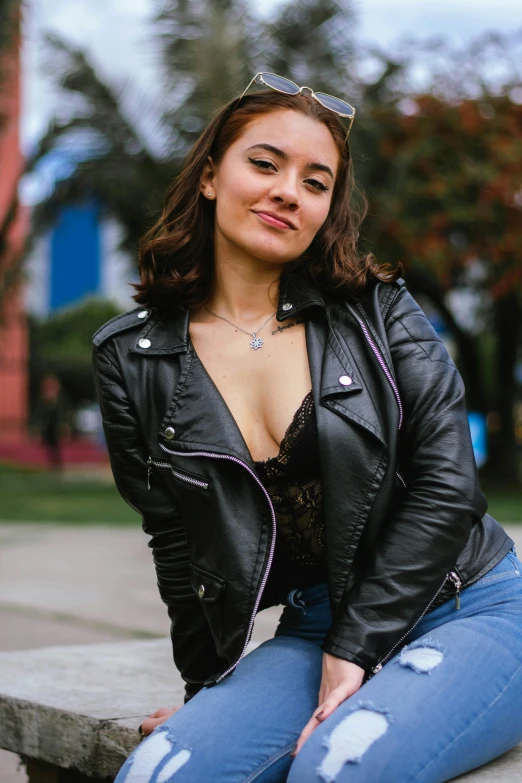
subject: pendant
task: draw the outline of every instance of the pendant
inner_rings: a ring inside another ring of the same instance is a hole
[[[257,337],[256,337],[255,333],[252,334],[253,338],[250,344],[250,347],[255,350],[261,348],[264,343],[264,342],[261,338]]]

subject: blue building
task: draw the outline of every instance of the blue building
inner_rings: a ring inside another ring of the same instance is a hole
[[[135,305],[131,299],[132,291],[129,283],[136,280],[132,259],[120,251],[121,229],[115,221],[104,216],[95,200],[79,204],[71,204],[62,209],[56,223],[48,233],[36,241],[26,264],[27,274],[26,307],[31,314],[44,317],[64,307],[74,306],[86,298],[96,296],[111,299],[124,310]]]

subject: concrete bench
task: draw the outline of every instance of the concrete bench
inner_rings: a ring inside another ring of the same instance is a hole
[[[20,755],[26,763],[30,783],[111,783],[127,756],[139,742],[138,727],[144,718],[160,706],[183,704],[183,684],[172,663],[170,638],[158,640],[44,648],[16,652],[0,653],[0,747]],[[522,744],[502,757],[474,772],[457,779],[463,783],[519,783],[522,779]]]

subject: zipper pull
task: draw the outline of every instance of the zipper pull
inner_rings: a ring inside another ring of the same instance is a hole
[[[455,599],[456,609],[459,610],[460,608],[460,591],[462,583],[458,575],[455,571],[449,572],[449,577],[450,581],[452,581],[455,586],[456,591],[455,595]]]
[[[150,479],[152,471],[152,458],[150,455],[147,460],[147,489],[150,491],[151,488]]]
[[[376,674],[383,668],[383,664],[382,663],[378,663],[372,670],[373,675],[374,674]]]

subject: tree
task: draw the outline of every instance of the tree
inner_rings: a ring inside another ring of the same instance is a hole
[[[119,309],[112,301],[98,298],[92,298],[83,302],[78,306],[61,311],[44,320],[30,319],[30,378],[31,396],[34,400],[37,395],[41,378],[50,372],[59,378],[68,397],[75,407],[83,401],[96,399],[92,370],[91,351],[92,347],[91,340],[93,334],[101,325],[118,314]]]

